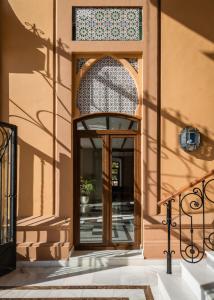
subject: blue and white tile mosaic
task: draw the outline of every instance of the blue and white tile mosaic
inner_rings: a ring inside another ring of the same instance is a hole
[[[94,64],[88,71],[82,79],[80,85],[77,97],[77,104],[81,114],[84,114],[98,112],[114,112],[125,113],[129,114],[134,115],[136,109],[138,104],[138,98],[137,91],[135,83],[133,79],[126,68],[119,62],[111,57],[105,57]]]
[[[74,8],[74,40],[89,40],[87,41],[94,40],[142,40],[142,8]]]

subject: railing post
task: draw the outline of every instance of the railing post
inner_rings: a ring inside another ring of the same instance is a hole
[[[171,215],[172,211],[172,201],[174,201],[174,199],[170,199],[165,205],[166,205],[166,221],[161,222],[165,225],[167,225],[167,250],[164,251],[164,252],[167,256],[167,274],[172,274],[172,254],[175,253],[174,250],[171,250],[171,226],[174,227],[177,225],[174,223],[172,223],[172,219]]]
[[[167,225],[168,237],[168,241],[167,258],[167,274],[172,274],[172,261],[171,244],[171,202],[170,200],[167,204]]]

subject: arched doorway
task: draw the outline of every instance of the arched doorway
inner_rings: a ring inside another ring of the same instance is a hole
[[[92,114],[77,119],[74,123],[74,134],[75,138],[74,145],[74,183],[75,191],[74,196],[75,202],[74,213],[75,247],[79,249],[107,249],[105,248],[119,249],[138,248],[140,245],[140,144],[140,123],[138,119],[132,116],[115,113],[101,113],[97,114]]]

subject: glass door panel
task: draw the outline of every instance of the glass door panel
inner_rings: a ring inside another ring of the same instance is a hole
[[[102,189],[102,156],[103,142],[102,138],[85,137],[81,137],[80,140],[80,200],[80,243],[103,243],[103,212]]]
[[[111,207],[112,215],[111,217],[112,221],[112,243],[118,242],[123,243],[134,242],[134,137],[112,137],[111,142],[111,182],[112,204],[112,209]]]

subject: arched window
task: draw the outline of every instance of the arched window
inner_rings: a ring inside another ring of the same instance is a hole
[[[81,114],[85,114],[99,112],[111,112],[124,113],[134,115],[138,104],[138,100],[137,89],[134,80],[127,69],[118,61],[111,57],[105,57],[96,62],[88,71],[82,79],[80,85],[77,96],[77,104]]]
[[[126,130],[138,131],[139,127],[138,125],[138,121],[121,115],[119,118],[119,116],[109,115],[102,115],[104,114],[97,116],[92,116],[85,118],[82,119],[77,122],[77,129],[78,131],[82,131],[89,130],[89,131],[94,130],[119,130],[123,131]]]

